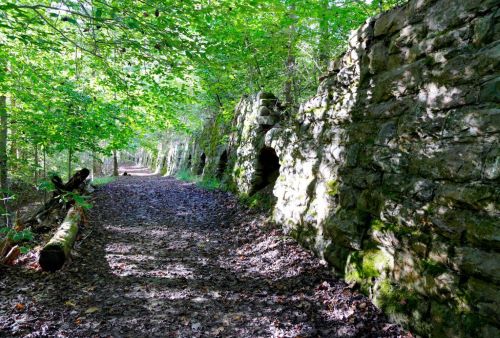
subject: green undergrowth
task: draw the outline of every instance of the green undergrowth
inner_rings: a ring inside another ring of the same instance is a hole
[[[250,196],[248,195],[241,195],[239,198],[240,202],[248,207],[264,211],[271,211],[275,204],[275,197],[271,195],[267,194],[262,194],[258,192]]]
[[[0,243],[6,239],[10,239],[14,244],[19,245],[20,252],[23,254],[27,253],[31,248],[30,242],[33,240],[33,234],[30,229],[18,230],[5,226],[0,226]]]
[[[223,184],[215,178],[209,177],[205,177],[203,178],[199,176],[195,175],[189,170],[182,170],[177,173],[176,178],[182,181],[187,182],[194,182],[197,186],[207,190],[215,190],[224,188]]]
[[[106,177],[97,177],[92,180],[91,183],[94,186],[103,186],[112,182],[116,180],[116,177],[110,176]]]

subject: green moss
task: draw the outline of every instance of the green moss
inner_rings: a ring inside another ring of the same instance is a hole
[[[392,259],[389,254],[382,250],[370,250],[364,254],[363,261],[363,273],[366,278],[373,277],[379,277],[382,271],[392,266]]]
[[[235,167],[233,172],[235,177],[239,178],[239,177],[243,176],[243,172],[242,168],[238,167]]]
[[[378,219],[376,219],[371,222],[371,228],[374,230],[381,231],[387,229],[392,230],[396,227],[394,225],[390,224],[386,224],[380,220]]]
[[[393,291],[393,287],[388,280],[386,271],[393,269],[393,258],[384,250],[378,248],[362,251],[352,252],[347,259],[347,264],[345,270],[345,277],[346,281],[358,284],[362,292],[368,295],[373,296],[378,306],[383,305],[383,300],[390,297],[390,295]]]
[[[335,180],[331,180],[326,183],[327,187],[327,194],[331,196],[335,196],[338,195],[339,191],[339,182]]]

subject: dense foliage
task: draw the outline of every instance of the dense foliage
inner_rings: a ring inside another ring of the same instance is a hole
[[[329,60],[342,53],[348,32],[358,26],[368,17],[398,2],[331,0],[184,0],[119,0],[0,0],[0,95],[5,103],[5,108],[0,107],[8,133],[4,157],[8,164],[0,163],[4,169],[8,167],[10,176],[32,181],[48,170],[62,170],[65,165],[70,172],[75,162],[98,160],[114,151],[129,148],[144,140],[151,144],[151,137],[169,129],[189,132],[198,129],[206,116],[225,112],[229,117],[236,101],[243,94],[263,89],[277,93],[292,107],[316,87],[318,75],[326,70]]]

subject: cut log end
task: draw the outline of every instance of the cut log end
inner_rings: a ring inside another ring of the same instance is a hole
[[[78,232],[78,225],[81,220],[82,215],[80,209],[72,207],[68,212],[64,221],[60,226],[57,231],[51,239],[40,252],[39,263],[43,270],[52,272],[60,269],[68,258]]]
[[[62,268],[66,260],[66,256],[64,252],[63,248],[56,246],[50,247],[45,247],[40,253],[39,263],[44,271],[54,272]]]

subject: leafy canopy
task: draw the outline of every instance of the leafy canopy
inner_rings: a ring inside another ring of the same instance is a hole
[[[0,0],[0,94],[9,97],[10,142],[15,142],[17,147],[41,146],[49,154],[68,150],[110,154],[111,150],[123,149],[146,136],[168,130],[187,132],[197,130],[207,115],[222,112],[229,118],[235,103],[242,94],[264,89],[282,95],[287,82],[292,85],[288,89],[297,101],[311,94],[316,88],[318,75],[326,70],[329,60],[342,53],[348,32],[357,27],[368,17],[395,4],[399,1],[311,0],[60,0]]]

